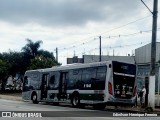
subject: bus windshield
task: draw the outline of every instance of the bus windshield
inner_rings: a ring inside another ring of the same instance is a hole
[[[117,73],[121,73],[131,75],[135,75],[136,73],[136,66],[132,64],[122,63],[113,61],[113,72]]]

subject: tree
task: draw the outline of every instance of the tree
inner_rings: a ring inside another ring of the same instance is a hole
[[[0,83],[2,88],[0,89],[3,90],[4,90],[4,86],[6,82],[6,78],[9,74],[8,70],[9,72],[8,68],[9,69],[8,63],[5,61],[1,59],[0,60]]]
[[[42,56],[37,56],[33,59],[31,59],[31,63],[29,67],[28,68],[29,70],[38,69],[49,68],[54,66],[58,64],[50,58],[47,58],[41,55]]]
[[[39,50],[38,55],[41,56],[41,55],[46,58],[50,58],[58,65],[59,65],[61,64],[56,61],[54,56],[53,53],[45,50]]]
[[[44,57],[50,58],[54,60],[55,60],[55,58],[52,52],[51,52],[44,50],[42,50],[42,49],[38,51],[38,55],[42,55]]]
[[[28,55],[32,57],[33,58],[38,55],[38,50],[40,47],[40,46],[43,42],[42,41],[38,41],[34,42],[31,40],[30,39],[26,39],[27,43],[22,49],[23,52]]]
[[[0,60],[0,79],[4,79],[6,75],[7,77],[8,74],[8,69],[9,67],[7,62],[1,59]]]
[[[28,67],[29,67],[31,63],[31,59],[34,59],[36,55],[37,57],[40,46],[43,42],[42,41],[38,41],[34,42],[30,39],[26,39],[27,43],[24,47],[22,47],[23,58],[24,64],[23,63],[24,67],[24,71],[26,71]]]
[[[19,52],[10,51],[8,52],[3,53],[3,58],[6,62],[7,61],[9,69],[8,67],[8,70],[9,74],[13,76],[17,73],[25,74],[24,73],[26,69],[25,62],[25,61],[23,53]]]
[[[42,42],[43,41],[39,41],[33,42],[32,40],[28,39],[27,40],[27,44],[22,48],[22,52],[15,52],[10,50],[9,52],[0,53],[0,79],[8,76],[9,75],[15,76],[18,73],[22,75],[24,74],[27,69],[35,69],[51,67],[55,65],[60,65],[56,60],[55,62],[55,58],[52,52],[47,51],[42,49],[43,50],[39,50],[40,46]]]
[[[47,51],[42,49],[40,50],[39,50],[41,43],[43,43],[42,41],[38,41],[34,42],[32,40],[28,39],[27,38],[27,43],[22,49],[22,50],[24,54],[24,59],[22,59],[26,61],[27,69],[39,69],[51,67],[56,65],[60,65],[55,59],[55,58],[52,52]]]

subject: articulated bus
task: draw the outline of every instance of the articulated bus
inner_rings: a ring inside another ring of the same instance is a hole
[[[25,76],[24,74],[23,89],[22,96],[24,100],[30,100],[36,104],[39,102],[50,102],[54,103],[67,102],[71,103],[73,107],[79,107],[82,105],[90,105],[94,107],[92,108],[99,109],[104,109],[107,104],[111,104],[115,105],[119,103],[122,104],[135,104],[136,100],[136,88],[137,90],[136,81],[136,65],[132,64],[124,63],[116,61],[106,61],[102,62],[79,64],[75,64],[63,66],[49,68],[36,70],[32,70],[26,71]]]

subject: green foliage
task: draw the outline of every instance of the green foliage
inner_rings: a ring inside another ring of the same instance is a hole
[[[31,40],[30,39],[26,39],[27,43],[22,49],[22,50],[25,54],[29,56],[34,57],[38,54],[38,50],[40,47],[40,45],[44,42],[40,41],[36,41],[35,43]]]
[[[22,52],[16,52],[12,51],[1,53],[0,54],[0,79],[1,79],[9,75],[15,76],[14,75],[17,73],[24,74],[26,70],[31,69],[39,69],[48,68],[57,65],[61,65],[55,61],[55,58],[52,52],[47,51],[42,49],[43,50],[39,50],[40,46],[42,43],[42,41],[38,41],[34,42],[32,40],[28,39],[27,40],[27,44],[23,47],[22,48]]]
[[[3,59],[8,62],[8,63],[10,67],[9,66],[9,71],[8,71],[10,75],[16,75],[14,74],[19,73],[23,74],[24,72],[25,66],[24,68],[25,64],[24,57],[23,53],[19,52],[8,51],[10,52],[6,53],[3,53]]]
[[[47,51],[43,50],[39,50],[38,53],[39,56],[41,56],[41,55],[45,57],[50,58],[54,60],[55,60],[55,58],[52,52]]]
[[[28,68],[29,70],[38,69],[49,68],[56,65],[56,64],[51,58],[47,58],[41,55],[42,56],[37,56],[33,59],[31,59],[31,63],[29,67]]]
[[[8,74],[9,69],[8,71],[9,67],[9,66],[7,62],[1,59],[0,60],[0,78],[1,80],[5,78],[5,76],[9,75]]]

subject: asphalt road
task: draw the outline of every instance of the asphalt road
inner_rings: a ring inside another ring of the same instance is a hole
[[[27,119],[34,120],[74,120],[114,120],[134,120],[138,119],[143,120],[143,119],[148,120],[159,120],[160,118],[156,117],[134,117],[136,118],[130,117],[113,117],[113,113],[115,115],[126,115],[131,113],[127,113],[112,111],[106,111],[108,110],[101,111],[89,109],[90,108],[86,109],[73,108],[68,105],[64,105],[58,106],[50,105],[42,103],[38,104],[33,104],[30,102],[15,101],[0,99],[0,116],[2,116],[2,112],[11,112],[11,116],[12,114],[13,118],[8,118],[0,117],[0,120],[6,120],[10,119],[17,120],[29,120]],[[39,118],[18,118],[23,115],[24,116],[30,116],[37,115]],[[6,115],[6,113],[3,113],[3,115]],[[19,116],[17,119],[16,115]],[[42,116],[42,118],[39,117],[40,116]],[[31,114],[34,113],[36,114]],[[137,113],[132,113],[135,114]],[[142,115],[141,113],[140,115]]]

